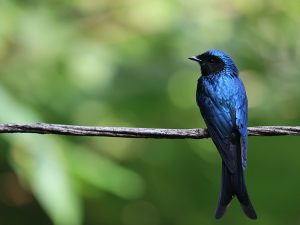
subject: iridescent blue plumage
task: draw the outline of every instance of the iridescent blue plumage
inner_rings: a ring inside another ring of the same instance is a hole
[[[244,180],[243,171],[246,167],[247,155],[247,141],[248,135],[247,131],[248,123],[248,111],[247,98],[244,86],[238,75],[238,71],[233,61],[225,52],[218,50],[210,50],[200,55],[189,58],[200,63],[202,75],[198,80],[197,92],[196,97],[198,105],[212,139],[218,150],[222,159],[222,184],[217,211],[216,212],[216,218],[221,218],[225,212],[228,205],[234,196],[237,196],[244,211],[249,218],[256,219],[256,214],[249,199]]]

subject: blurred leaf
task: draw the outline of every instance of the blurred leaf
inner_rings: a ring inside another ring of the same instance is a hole
[[[123,198],[131,199],[134,198],[141,197],[144,191],[144,183],[141,177],[136,173],[128,169],[117,164],[110,160],[100,156],[92,152],[88,151],[88,149],[79,149],[74,146],[69,154],[70,160],[76,162],[80,162],[79,165],[74,163],[71,165],[77,165],[72,167],[73,172],[83,181],[95,186],[99,188],[112,193]]]
[[[16,135],[5,135],[5,137],[13,143],[11,151],[12,151],[12,162],[17,172],[31,188],[35,195],[56,224],[59,225],[75,225],[81,223],[82,213],[79,199],[70,182],[70,180],[66,170],[63,165],[64,157],[61,146],[56,142],[54,137],[48,136],[41,136],[37,137],[33,134],[26,135],[18,134]],[[19,103],[2,87],[0,87],[0,101],[3,108],[0,112],[0,121],[10,122],[40,121],[37,115],[23,105]]]

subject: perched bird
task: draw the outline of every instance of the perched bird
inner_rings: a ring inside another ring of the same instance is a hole
[[[243,83],[238,75],[238,70],[233,61],[225,52],[218,50],[210,50],[202,54],[188,58],[199,63],[201,68],[202,75],[198,80],[196,95],[196,99],[202,115],[207,126],[208,131],[213,141],[217,148],[222,159],[222,170],[221,189],[215,216],[218,219],[224,215],[227,207],[235,195],[237,197],[244,212],[250,219],[257,219],[256,213],[249,198],[246,187],[243,172],[246,168],[248,135],[247,131],[248,123],[248,106],[246,93]]]

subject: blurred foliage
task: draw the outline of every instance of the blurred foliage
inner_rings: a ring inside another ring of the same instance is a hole
[[[300,3],[295,0],[266,1],[218,0],[207,1],[159,0],[148,1],[144,0],[101,0],[59,0],[1,0],[0,5],[0,103],[0,122],[41,122],[89,125],[180,128],[205,127],[195,103],[195,90],[199,69],[186,58],[215,47],[227,51],[237,63],[249,96],[249,125],[299,125],[300,113],[299,65],[300,59]],[[130,225],[154,225],[165,224],[180,225],[217,224],[250,224],[235,201],[231,205],[224,219],[217,222],[213,217],[219,191],[220,171],[220,159],[215,148],[210,140],[141,140],[110,138],[96,138],[22,134],[0,135],[0,224],[34,224],[77,225],[81,224]],[[300,143],[298,137],[250,137],[247,177],[248,188],[261,224],[298,224],[300,219],[300,181],[298,177],[300,152],[296,151]]]

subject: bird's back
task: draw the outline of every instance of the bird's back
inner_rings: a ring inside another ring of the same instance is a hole
[[[248,124],[247,119],[247,99],[243,83],[238,76],[234,76],[225,73],[225,74],[206,76],[201,76],[198,81],[197,92],[197,104],[199,105],[201,113],[207,125],[207,127],[212,136],[212,138],[226,164],[232,172],[234,170],[234,166],[232,162],[235,157],[230,155],[228,151],[233,132],[236,132],[236,137],[243,137],[242,146],[242,159],[243,169],[246,165],[247,147],[247,128]]]

